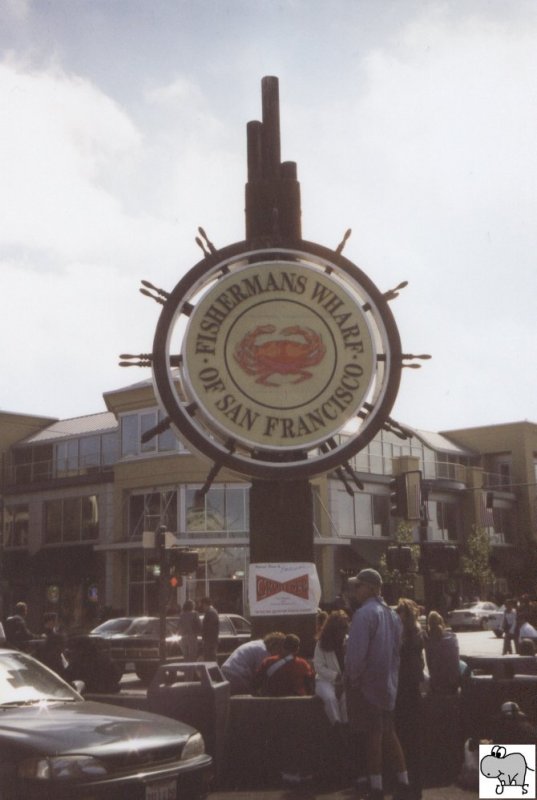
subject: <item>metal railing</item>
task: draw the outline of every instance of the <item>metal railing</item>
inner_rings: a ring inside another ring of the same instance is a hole
[[[5,486],[14,485],[20,486],[69,477],[75,477],[93,474],[98,475],[113,470],[113,464],[103,464],[97,465],[93,463],[82,464],[75,468],[65,464],[61,465],[51,459],[44,461],[34,461],[21,464],[7,465],[4,470],[3,480]]]

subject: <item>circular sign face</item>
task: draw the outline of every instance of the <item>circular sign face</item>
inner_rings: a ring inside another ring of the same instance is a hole
[[[361,407],[370,388],[375,362],[375,348],[367,317],[359,298],[331,274],[324,270],[290,261],[279,260],[257,263],[239,268],[222,277],[207,290],[190,315],[182,347],[185,391],[210,423],[226,435],[247,446],[294,450],[315,445],[334,435]]]
[[[358,267],[338,253],[311,242],[301,241],[255,249],[247,242],[239,242],[209,254],[181,278],[170,294],[157,289],[163,308],[157,325],[151,361],[157,398],[168,415],[158,426],[170,426],[198,453],[214,461],[213,475],[223,466],[253,478],[307,478],[346,464],[349,458],[363,448],[388,421],[400,381],[402,357],[399,335],[385,296]],[[352,422],[352,433],[347,434],[346,424]]]

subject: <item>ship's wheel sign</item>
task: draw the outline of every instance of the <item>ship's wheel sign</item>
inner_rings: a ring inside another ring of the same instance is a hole
[[[168,421],[191,447],[211,459],[217,467],[224,465],[250,477],[279,478],[309,477],[339,466],[366,445],[387,420],[399,387],[402,357],[398,332],[386,299],[365,274],[342,255],[315,244],[302,241],[288,246],[278,245],[255,250],[244,242],[210,253],[183,277],[170,294],[158,289],[163,307],[157,326],[152,356],[145,363],[152,364],[157,397],[168,414]],[[354,424],[353,436],[338,436],[351,420]]]

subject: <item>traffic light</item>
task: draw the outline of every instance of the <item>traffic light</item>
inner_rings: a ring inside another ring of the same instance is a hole
[[[406,474],[402,474],[396,476],[390,483],[390,514],[393,516],[406,519],[408,512]]]
[[[168,550],[169,556],[169,565],[175,569],[175,575],[189,575],[197,571],[199,561],[198,552],[194,550],[190,550],[182,548],[171,548]]]
[[[386,557],[386,563],[389,570],[392,571],[396,570],[402,573],[406,573],[410,570],[412,563],[412,551],[410,546],[400,546],[391,546],[387,548]]]
[[[429,514],[428,504],[430,496],[431,488],[431,482],[427,480],[420,480],[420,513],[421,521],[426,523],[430,519]]]

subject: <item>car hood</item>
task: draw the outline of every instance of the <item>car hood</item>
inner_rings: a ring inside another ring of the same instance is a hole
[[[130,748],[133,752],[143,749],[156,749],[174,744],[178,746],[196,731],[187,725],[168,718],[146,712],[88,701],[80,701],[62,704],[52,703],[46,707],[29,706],[14,708],[0,708],[0,750],[7,746],[14,748],[22,755],[25,751],[42,754],[69,753],[84,753],[105,757],[123,753]]]

